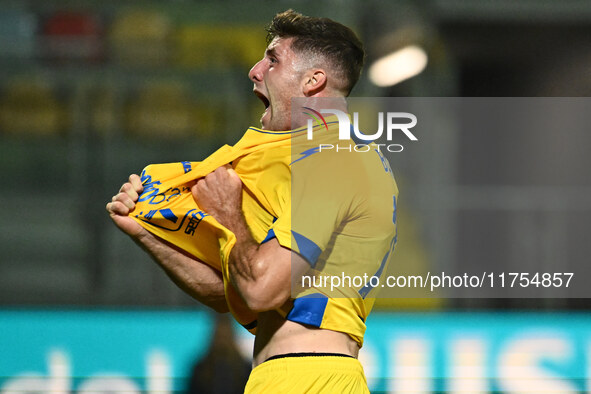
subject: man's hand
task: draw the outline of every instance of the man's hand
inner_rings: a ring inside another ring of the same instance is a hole
[[[180,249],[147,231],[128,215],[134,210],[139,197],[143,190],[140,177],[133,173],[129,178],[129,182],[123,184],[119,192],[106,207],[112,220],[121,230],[127,234],[157,262],[174,282],[185,292],[199,301],[219,312],[227,312],[228,308],[225,298],[223,279],[220,272],[192,256],[187,255]]]
[[[229,164],[218,168],[203,178],[199,179],[191,189],[193,196],[200,208],[215,218],[221,224],[232,231],[242,224],[243,220],[242,209],[242,183],[238,175]]]
[[[219,168],[198,181],[191,189],[194,197],[200,208],[212,216],[221,224],[236,235],[236,243],[230,252],[229,269],[230,280],[249,308],[256,312],[266,311],[278,308],[284,304],[289,298],[291,293],[291,250],[281,246],[277,240],[273,239],[261,245],[256,242],[247,225],[242,210],[242,183],[239,177],[231,167],[227,165]]]
[[[128,215],[134,210],[134,209],[139,196],[143,190],[143,186],[140,177],[133,173],[129,178],[129,182],[123,184],[118,194],[113,197],[111,202],[110,202],[105,206],[111,218],[118,228],[133,238],[138,238],[147,233],[148,232]]]

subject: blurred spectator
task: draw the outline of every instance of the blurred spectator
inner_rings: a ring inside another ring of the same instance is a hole
[[[216,329],[209,349],[205,356],[194,366],[191,375],[187,392],[189,394],[224,394],[243,393],[251,368],[249,363],[243,359],[239,352],[232,329],[232,325],[228,316],[224,315],[217,315]]]
[[[22,77],[11,80],[0,99],[0,128],[3,132],[22,135],[30,134],[39,135],[54,135],[64,130],[67,125],[67,117],[65,108],[58,100],[50,83],[39,78],[28,78]]]
[[[64,11],[59,11],[49,18],[44,25],[42,40],[40,47],[42,49],[44,57],[54,60],[65,61],[73,60],[94,61],[100,60],[103,56],[102,29],[98,17],[92,14]]]
[[[127,119],[127,128],[133,135],[150,136],[155,136],[167,138],[186,136],[195,132],[196,128],[191,100],[185,88],[180,84],[172,82],[160,82],[146,85],[128,106]]]
[[[120,13],[112,24],[109,35],[113,58],[120,64],[132,66],[157,66],[166,65],[169,59],[170,35],[173,27],[168,17],[160,12],[139,9]]]
[[[37,26],[37,19],[35,15],[26,11],[5,9],[0,14],[0,58],[5,59],[24,59],[33,57],[35,49],[35,34]]]

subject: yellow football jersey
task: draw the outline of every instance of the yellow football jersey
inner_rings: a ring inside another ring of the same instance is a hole
[[[246,221],[256,241],[261,242],[266,235],[273,221],[285,207],[285,198],[289,198],[289,192],[281,191],[281,187],[289,187],[289,173],[288,162],[291,144],[289,132],[275,132],[249,128],[239,142],[232,146],[225,145],[201,162],[186,162],[148,165],[142,172],[141,177],[144,188],[131,217],[150,232],[171,243],[200,260],[221,271],[223,275],[227,301],[231,312],[238,322],[253,332],[256,325],[256,314],[248,309],[230,282],[227,263],[231,249],[235,242],[234,234],[218,223],[213,217],[202,211],[193,199],[190,189],[196,180],[204,176],[221,166],[231,163],[243,182],[243,209]]]
[[[321,127],[315,128],[313,141],[299,136],[292,138],[291,187],[290,209],[277,219],[271,228],[279,243],[297,252],[309,262],[311,270],[298,280],[301,286],[292,289],[293,305],[281,309],[286,319],[313,326],[347,333],[361,345],[365,329],[365,321],[373,306],[376,291],[383,283],[380,279],[391,257],[396,241],[396,203],[398,191],[390,166],[379,150],[378,146],[373,144],[357,144],[356,140],[337,140],[337,125],[329,122],[327,130]]]
[[[327,126],[314,126],[314,140],[307,140],[306,128],[282,132],[269,131],[251,127],[234,147],[225,146],[202,162],[188,162],[147,166],[141,175],[145,188],[134,214],[137,221],[147,229],[221,271],[224,277],[227,301],[234,317],[253,333],[256,327],[256,314],[249,311],[230,283],[227,264],[230,251],[235,242],[234,235],[197,207],[190,193],[191,183],[222,165],[231,163],[243,182],[243,210],[246,221],[256,241],[260,243],[276,236],[280,244],[299,253],[311,264],[313,277],[352,276],[380,276],[388,262],[396,241],[395,204],[398,192],[388,163],[373,144],[364,152],[354,152],[355,141],[337,141],[338,123],[327,117]],[[365,320],[373,305],[373,285],[343,286],[332,289],[322,286],[310,286],[305,289],[292,289],[294,301],[279,310],[287,319],[312,326],[349,333],[361,346],[365,329]],[[343,148],[338,151],[318,149],[319,144],[338,144]]]

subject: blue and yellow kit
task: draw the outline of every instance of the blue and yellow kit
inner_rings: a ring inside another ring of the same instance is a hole
[[[255,240],[260,243],[276,237],[280,244],[300,254],[310,265],[308,285],[292,289],[293,300],[279,310],[286,319],[312,326],[347,333],[362,346],[366,320],[373,306],[376,281],[369,282],[366,278],[378,277],[384,272],[396,244],[396,203],[398,190],[388,163],[377,147],[371,144],[355,150],[356,141],[338,139],[338,124],[335,119],[327,118],[327,124],[315,126],[312,140],[307,139],[307,128],[276,132],[251,127],[236,145],[223,147],[203,161],[150,165],[142,172],[143,192],[132,216],[146,229],[222,272],[224,279],[228,305],[236,320],[252,332],[256,331],[256,314],[249,310],[230,283],[227,265],[230,251],[235,242],[235,236],[198,207],[191,195],[190,188],[194,182],[220,166],[230,163],[243,181],[243,210],[247,224]],[[351,278],[351,282],[331,289],[329,277]]]

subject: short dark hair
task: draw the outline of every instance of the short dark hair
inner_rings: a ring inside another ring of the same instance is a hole
[[[327,18],[308,17],[290,9],[277,14],[267,28],[267,43],[271,42],[275,37],[286,38],[294,38],[290,49],[299,54],[305,52],[324,57],[337,75],[338,80],[344,82],[340,88],[347,96],[359,79],[363,67],[365,54],[362,43],[351,29],[339,23]]]

